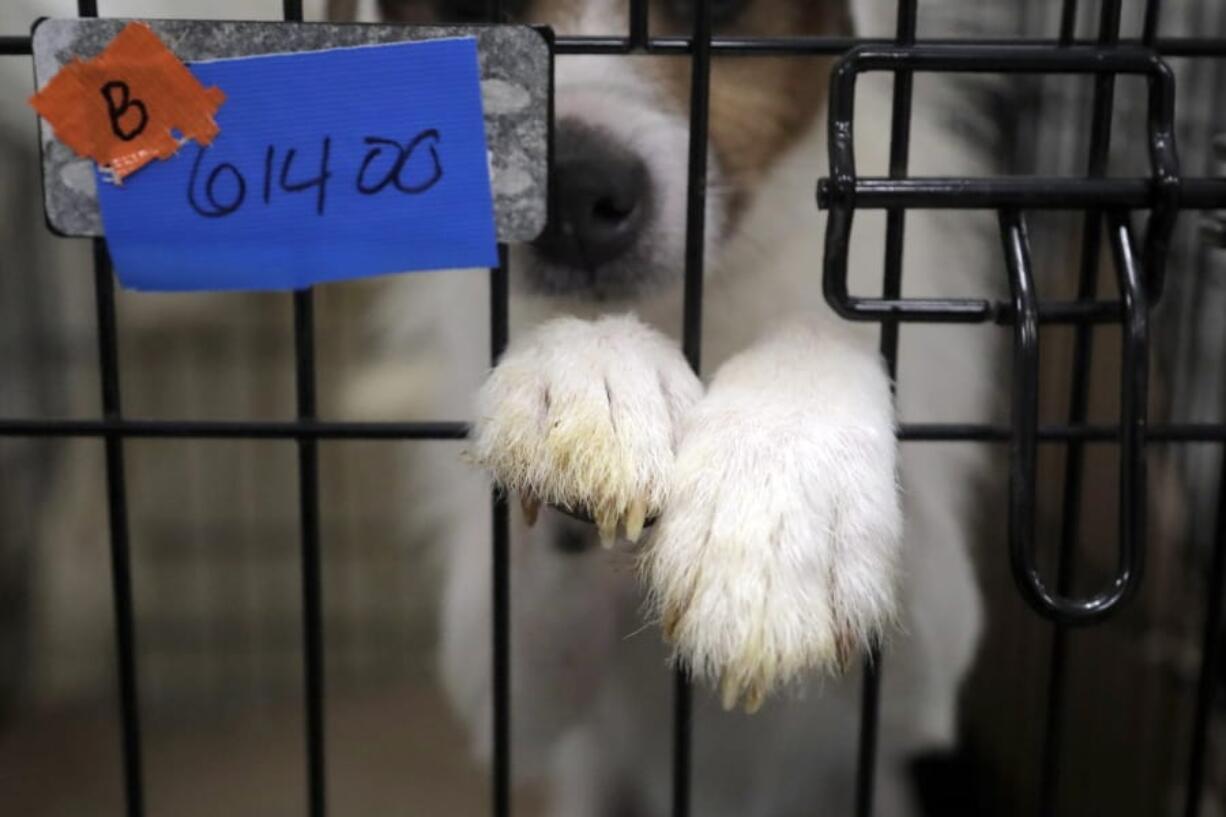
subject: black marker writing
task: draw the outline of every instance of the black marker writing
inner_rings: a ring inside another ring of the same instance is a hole
[[[298,192],[314,187],[318,187],[316,206],[317,215],[322,215],[324,211],[327,181],[332,174],[328,166],[331,143],[331,137],[325,137],[322,144],[320,174],[315,178],[291,184],[288,180],[290,169],[296,154],[296,150],[292,148],[287,151],[280,173],[280,187],[287,192]]]
[[[356,180],[357,189],[361,194],[370,195],[378,193],[390,184],[403,193],[420,194],[434,186],[443,177],[443,169],[435,146],[441,137],[437,130],[429,129],[421,132],[404,145],[391,139],[369,136],[364,140],[367,145],[373,146],[367,153],[363,161]],[[432,172],[421,181],[405,181],[404,174],[416,150],[427,141],[432,163]],[[386,169],[382,177],[372,184],[367,178],[368,172],[385,149],[394,154],[394,158]]]
[[[246,186],[244,177],[233,164],[226,162],[218,164],[209,174],[204,186],[204,196],[209,209],[201,206],[196,199],[196,183],[205,152],[205,147],[199,147],[189,178],[187,196],[189,204],[195,212],[203,216],[213,218],[226,216],[236,211],[242,204],[245,198]],[[218,199],[217,186],[223,171],[227,171],[236,184],[233,196],[227,204]]]
[[[367,150],[354,180],[357,191],[364,195],[375,195],[390,187],[402,193],[414,195],[428,191],[443,178],[444,172],[437,145],[442,140],[438,129],[422,130],[406,143],[377,136],[364,137]],[[321,138],[318,173],[308,177],[295,177],[303,160],[298,148],[282,149],[276,144],[267,145],[263,156],[262,177],[258,182],[263,206],[275,206],[278,199],[277,192],[296,193],[316,189],[314,211],[321,216],[325,215],[328,187],[333,178],[332,159],[333,140],[330,135]],[[206,152],[205,147],[198,147],[188,178],[187,200],[193,211],[206,218],[226,217],[244,205],[247,188],[244,172],[232,162],[221,162],[208,171],[202,167]],[[124,96],[124,103],[131,107],[139,103]],[[259,172],[254,168],[244,166],[247,173]]]
[[[140,135],[148,124],[148,110],[141,100],[131,98],[130,89],[126,82],[115,80],[105,83],[99,91],[106,102],[111,129],[118,138],[125,141],[130,141]],[[122,121],[127,113],[134,109],[139,116],[138,122],[125,129]]]
[[[263,194],[263,200],[266,205],[270,203],[274,160],[276,150],[273,145],[269,145],[266,150],[264,165]]]

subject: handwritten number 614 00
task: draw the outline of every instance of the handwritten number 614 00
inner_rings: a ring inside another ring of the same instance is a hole
[[[426,129],[406,142],[375,136],[366,136],[363,143],[367,149],[353,182],[356,192],[368,196],[376,195],[390,187],[402,194],[420,195],[434,187],[443,177],[444,171],[437,147],[442,138],[436,129]],[[187,200],[193,211],[206,218],[221,218],[237,212],[247,200],[246,175],[233,162],[220,162],[205,174],[202,169],[207,149],[199,147],[188,178]],[[332,138],[328,135],[321,140],[317,175],[292,179],[300,153],[295,147],[285,150],[278,163],[279,146],[269,144],[265,151],[262,172],[261,200],[265,206],[273,204],[276,192],[299,193],[315,188],[316,193],[315,212],[322,217],[326,210],[328,187],[334,175],[331,165]],[[424,149],[429,153],[429,161],[414,161],[415,154]],[[308,161],[304,152],[300,161]]]

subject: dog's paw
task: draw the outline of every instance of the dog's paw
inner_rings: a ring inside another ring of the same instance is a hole
[[[901,522],[895,467],[895,443],[889,385],[875,357],[852,354],[827,366],[787,360],[791,349],[778,347],[730,361],[689,417],[678,455],[669,503],[643,556],[643,570],[654,609],[679,658],[696,676],[720,686],[724,705],[730,709],[740,700],[753,712],[768,693],[810,669],[840,673],[894,616],[895,577]]]
[[[631,541],[639,539],[645,519],[658,515],[665,504],[681,420],[701,396],[702,387],[673,342],[630,315],[604,317],[594,321],[565,318],[552,320],[513,344],[480,391],[472,451],[477,462],[490,470],[501,487],[520,493],[528,507],[542,501],[589,514],[598,525],[603,542],[611,545],[620,524]]]

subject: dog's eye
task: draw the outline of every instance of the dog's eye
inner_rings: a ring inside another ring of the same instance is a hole
[[[713,25],[720,25],[732,22],[742,13],[749,4],[747,0],[709,0],[710,9]],[[690,23],[693,19],[693,15],[697,0],[668,0],[669,12],[680,21]]]
[[[491,21],[490,11],[493,4],[488,0],[435,0],[434,5],[436,15],[440,22],[459,23],[475,23]],[[523,10],[524,0],[501,0],[502,22],[508,22],[516,18]]]

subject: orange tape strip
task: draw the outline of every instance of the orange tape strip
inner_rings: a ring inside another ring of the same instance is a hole
[[[155,159],[165,159],[175,154],[185,140],[192,139],[207,146],[220,131],[214,117],[226,95],[217,87],[205,88],[145,23],[130,22],[98,56],[85,62],[77,58],[63,68],[29,102],[54,128],[58,139],[82,156],[94,159],[117,182]]]

